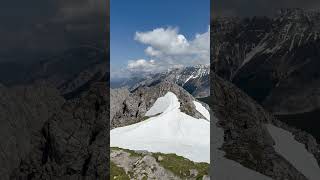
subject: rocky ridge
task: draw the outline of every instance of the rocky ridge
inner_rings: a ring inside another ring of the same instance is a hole
[[[209,65],[196,65],[198,66],[193,66],[181,68],[170,69],[167,71],[159,73],[144,75],[143,77],[139,76],[140,77],[134,77],[124,82],[119,86],[124,87],[128,86],[131,92],[140,87],[145,87],[152,86],[165,81],[169,81],[178,85],[182,87],[195,97],[205,97],[210,94],[209,89],[210,86],[209,81]]]
[[[118,127],[124,126],[142,121],[145,117],[145,114],[153,104],[158,98],[164,96],[168,91],[172,92],[177,96],[181,103],[180,110],[193,117],[198,118],[204,118],[196,109],[193,103],[195,99],[194,97],[181,87],[176,84],[169,81],[165,81],[160,83],[153,86],[147,87],[142,87],[138,88],[132,92],[123,89],[117,90],[111,90],[111,97],[110,102],[112,103],[111,108],[113,112],[111,114],[110,124],[111,129]]]

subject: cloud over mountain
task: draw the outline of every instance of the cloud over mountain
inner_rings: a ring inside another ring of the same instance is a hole
[[[147,46],[144,51],[146,58],[141,58],[134,60],[129,60],[126,69],[122,69],[121,75],[136,73],[144,73],[157,72],[165,70],[172,68],[195,65],[200,64],[209,64],[210,58],[210,54],[209,50],[210,46],[209,33],[210,29],[208,28],[206,32],[202,33],[197,33],[193,39],[187,39],[186,36],[180,33],[178,28],[174,28],[170,27],[164,28],[160,27],[149,31],[142,32],[138,31],[135,33],[134,40],[142,44]]]

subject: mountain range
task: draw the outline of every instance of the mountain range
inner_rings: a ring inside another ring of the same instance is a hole
[[[197,65],[195,66],[190,66],[188,67],[171,69],[164,72],[144,75],[145,76],[136,76],[129,78],[123,79],[120,81],[111,81],[111,87],[114,88],[127,87],[130,91],[134,91],[136,89],[140,87],[147,86],[151,86],[159,83],[165,81],[167,81],[175,83],[187,90],[191,94],[196,97],[204,97],[209,96],[210,92],[209,91],[210,87],[209,80],[209,71],[210,67],[207,65]]]
[[[300,117],[304,121],[309,121],[310,117],[313,119],[319,115],[319,98],[320,78],[318,69],[319,63],[319,51],[320,11],[306,11],[299,9],[284,9],[279,12],[278,16],[273,18],[259,17],[248,19],[237,19],[231,18],[217,19],[212,23],[216,24],[212,34],[212,40],[214,44],[212,48],[212,54],[213,67],[218,76],[232,82],[271,112],[283,119],[287,119],[286,117],[294,115]],[[319,125],[319,123],[312,120],[315,124]]]
[[[215,18],[211,23],[211,88],[211,107],[216,118],[216,127],[222,128],[223,142],[218,146],[222,148],[225,158],[235,161],[250,170],[251,179],[295,179],[319,179],[319,134],[316,130],[319,124],[318,120],[319,96],[318,90],[320,86],[317,67],[319,62],[319,37],[320,11],[308,11],[300,9],[283,9],[274,17],[263,17],[241,18],[234,17]],[[248,176],[248,171],[239,174]],[[219,169],[219,160],[215,166]],[[225,161],[221,161],[224,166]],[[306,157],[301,159],[297,157]]]

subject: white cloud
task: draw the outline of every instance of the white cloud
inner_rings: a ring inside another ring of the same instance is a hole
[[[158,28],[151,31],[143,32],[136,32],[135,36],[135,40],[136,40],[144,44],[150,45],[151,47],[152,48],[169,55],[173,55],[184,54],[190,45],[184,35],[178,33],[178,29],[170,27],[166,29],[162,28]]]
[[[157,65],[155,61],[156,60],[148,60],[150,61],[143,59],[139,59],[137,60],[131,60],[128,62],[128,66],[127,67],[129,71],[135,72],[140,71],[147,72],[151,72],[157,69]]]
[[[160,56],[161,55],[161,51],[155,50],[153,47],[149,46],[145,49],[145,53],[149,56]]]
[[[201,64],[210,64],[210,29],[208,28],[206,32],[196,34],[194,38],[189,40],[182,34],[180,34],[178,28],[173,28],[169,27],[167,28],[157,28],[153,30],[144,32],[136,32],[134,39],[139,42],[147,46],[144,52],[147,58],[128,61],[126,69],[126,73],[149,73],[158,72],[178,67],[189,66]]]

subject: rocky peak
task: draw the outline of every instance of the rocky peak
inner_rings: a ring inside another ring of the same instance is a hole
[[[184,89],[178,85],[169,81],[164,81],[155,85],[149,86],[140,87],[130,93],[123,89],[117,90],[112,90],[112,94],[110,101],[112,102],[119,101],[113,105],[112,104],[114,110],[118,110],[111,116],[111,128],[123,126],[135,123],[144,120],[145,114],[151,107],[158,98],[164,96],[167,92],[171,92],[175,94],[178,98],[181,103],[180,107],[181,111],[191,116],[198,118],[205,118],[197,111],[193,102],[196,99]],[[119,99],[113,99],[117,97]],[[121,95],[121,98],[118,96]]]

